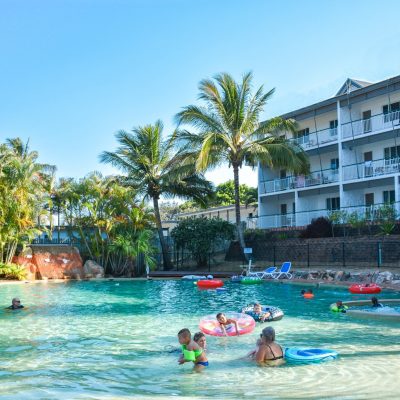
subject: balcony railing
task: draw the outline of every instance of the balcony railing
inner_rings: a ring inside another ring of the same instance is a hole
[[[279,214],[260,216],[257,217],[257,226],[262,229],[288,227],[305,226],[311,223],[313,219],[321,217],[329,217],[329,215],[336,211],[332,211],[324,209],[319,210],[303,211],[290,214]],[[382,207],[386,204],[379,204],[368,206],[363,205],[361,206],[343,207],[340,211],[345,215],[350,215],[356,212],[360,219],[364,219],[372,222],[381,219],[382,215]],[[400,203],[398,202],[391,205],[394,211],[394,215],[399,219],[400,213]],[[346,223],[346,219],[342,222]]]
[[[374,115],[367,119],[363,119],[350,122],[342,124],[342,138],[344,139],[380,131],[391,129],[394,127],[396,128],[400,128],[400,111],[393,111],[393,112]]]
[[[350,165],[343,166],[343,179],[344,181],[357,179],[361,179],[391,174],[396,173],[400,171],[400,160],[399,156],[394,158],[374,160]]]
[[[260,188],[261,194],[271,193],[301,188],[309,187],[326,184],[333,183],[338,181],[338,169],[326,169],[313,172],[306,176],[302,175],[298,176],[291,176],[284,178],[265,181],[260,181]]]
[[[329,128],[321,130],[314,132],[310,132],[310,133],[300,137],[291,139],[306,149],[327,144],[328,143],[333,142],[337,140],[338,132],[338,128]]]

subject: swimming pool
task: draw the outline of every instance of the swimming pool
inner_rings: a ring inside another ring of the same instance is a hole
[[[329,305],[338,299],[347,300],[365,298],[361,295],[353,295],[344,289],[314,288],[314,300],[304,300],[299,293],[304,286],[270,283],[251,286],[227,283],[225,292],[200,291],[190,282],[165,280],[161,281],[114,281],[98,282],[94,281],[0,286],[0,305],[9,306],[12,297],[19,296],[28,309],[15,312],[0,311],[0,399],[126,399],[134,397],[188,397],[296,399],[300,398],[329,399],[398,399],[400,384],[397,377],[400,366],[400,324],[360,320],[329,311]],[[198,331],[198,320],[202,315],[230,310],[238,310],[244,305],[255,300],[282,308],[286,316],[280,321],[270,323],[276,329],[277,341],[284,346],[326,347],[339,352],[339,360],[315,365],[287,365],[277,368],[259,368],[249,361],[240,359],[252,348],[264,324],[258,325],[252,334],[239,337],[225,338],[207,337],[210,366],[202,374],[193,373],[190,365],[178,366],[177,361],[179,354],[167,350],[177,346],[176,334],[180,328],[187,327],[193,332]],[[384,292],[378,298],[400,297],[398,293]]]

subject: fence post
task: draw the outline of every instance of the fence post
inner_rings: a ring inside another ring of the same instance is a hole
[[[273,265],[275,268],[276,264],[276,247],[274,244],[273,249]]]
[[[307,244],[307,266],[309,269],[310,265],[310,247],[308,242]]]
[[[342,253],[343,267],[346,267],[345,256],[345,242],[342,242]]]
[[[380,268],[382,264],[382,253],[381,242],[378,242],[377,245],[377,267]]]

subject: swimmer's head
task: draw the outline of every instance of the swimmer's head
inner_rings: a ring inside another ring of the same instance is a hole
[[[227,320],[227,319],[224,313],[219,313],[216,315],[216,319],[221,323],[225,323]]]
[[[378,301],[377,296],[376,298],[375,296],[371,298],[371,299],[373,305],[377,305],[378,303]]]
[[[202,348],[205,349],[206,345],[206,338],[203,332],[197,332],[194,336],[193,340]]]
[[[255,303],[254,306],[253,311],[257,313],[260,313],[262,310],[262,308],[260,304],[259,303]]]
[[[260,334],[261,339],[264,339],[266,343],[271,343],[275,341],[275,331],[273,327],[270,326],[263,329],[261,335]]]
[[[186,344],[190,343],[191,339],[191,333],[189,329],[185,328],[183,329],[181,329],[178,333],[178,339],[180,344]]]
[[[304,289],[303,290],[302,288],[301,293],[303,296],[306,292],[306,290]]]
[[[343,302],[340,300],[339,299],[336,303],[336,304],[338,307],[343,305]]]

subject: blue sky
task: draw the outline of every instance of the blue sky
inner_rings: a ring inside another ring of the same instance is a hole
[[[110,167],[99,163],[98,156],[102,151],[116,149],[114,133],[120,129],[128,130],[135,126],[152,123],[159,118],[164,121],[166,134],[173,130],[173,117],[183,106],[196,102],[198,81],[219,72],[228,72],[239,78],[246,71],[253,70],[256,86],[264,84],[267,89],[276,87],[276,93],[265,109],[265,118],[289,111],[332,96],[348,76],[375,82],[400,73],[400,5],[398,1],[338,0],[334,1],[204,0],[0,0],[0,141],[17,136],[30,141],[31,148],[39,151],[42,162],[57,164],[59,176],[81,177],[95,169],[107,174],[114,172]],[[231,173],[226,167],[206,175],[217,184],[232,178]],[[242,182],[256,185],[256,173],[244,168],[241,177]]]

